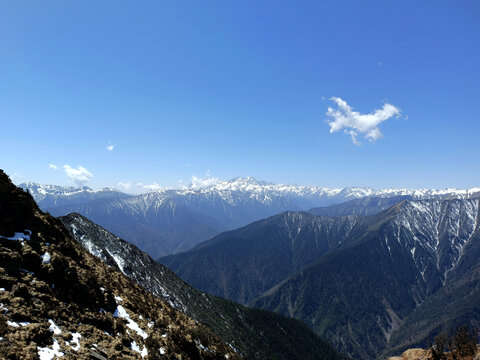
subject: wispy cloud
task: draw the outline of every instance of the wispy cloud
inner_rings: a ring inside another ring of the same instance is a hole
[[[50,169],[57,170],[58,168],[59,167],[53,164],[50,164],[48,165]]]
[[[94,175],[85,168],[79,165],[76,169],[71,167],[70,165],[64,165],[63,168],[64,169],[66,174],[70,180],[76,184],[76,185],[81,186],[85,185],[93,176]]]
[[[110,152],[114,150],[114,145],[110,142],[109,142],[106,147],[105,149],[108,151],[110,151]]]
[[[354,144],[359,146],[358,136],[360,135],[371,142],[374,142],[383,136],[378,126],[383,122],[393,117],[398,117],[400,114],[400,109],[393,105],[386,102],[381,109],[378,109],[368,114],[362,114],[353,110],[353,108],[347,104],[347,102],[337,97],[331,97],[330,100],[336,103],[337,108],[328,107],[327,116],[331,119],[327,120],[330,127],[330,133],[333,133],[343,129],[346,134],[350,135]]]

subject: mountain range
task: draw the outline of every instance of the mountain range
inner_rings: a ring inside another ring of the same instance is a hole
[[[330,344],[320,338],[299,321],[261,310],[249,309],[234,303],[195,290],[133,245],[122,240],[79,214],[71,214],[59,220],[40,211],[30,195],[12,184],[4,173],[0,171],[0,287],[0,357],[14,359],[88,358],[102,360],[115,358],[130,359],[150,358],[189,359],[344,359]]]
[[[480,320],[479,274],[480,261],[479,198],[443,200],[405,200],[375,215],[317,216],[304,212],[286,212],[219,235],[186,252],[158,259],[183,279],[200,289],[254,307],[269,310],[301,320],[320,335],[333,343],[337,349],[355,358],[370,359],[417,344],[425,345],[440,329],[463,322],[476,326]],[[357,208],[351,204],[327,211],[332,215]],[[379,203],[376,199],[373,203],[378,208]]]
[[[187,321],[206,325],[202,332],[212,332],[205,340],[194,341],[196,347],[181,342],[170,346],[171,351],[184,354],[189,350],[202,359],[212,354],[204,344],[211,340],[219,350],[226,342],[237,356],[254,359],[341,358],[323,338],[327,339],[339,351],[354,359],[384,358],[415,346],[429,346],[439,331],[449,331],[461,323],[474,327],[480,325],[480,198],[478,188],[469,190],[374,190],[364,188],[330,189],[264,183],[250,178],[236,179],[201,188],[170,189],[133,196],[112,189],[64,188],[52,186],[23,185],[57,216],[79,207],[84,212],[103,219],[111,226],[120,228],[153,253],[176,253],[158,259],[194,288],[139,249],[78,213],[61,217],[62,224],[37,209],[34,213],[49,224],[45,231],[61,231],[68,244],[75,241],[107,267],[137,284],[129,287],[148,292],[172,311],[180,311]],[[124,348],[113,349],[102,341],[103,351],[90,349],[101,357],[119,350],[126,356],[142,356],[143,349],[150,354],[155,348],[138,338],[131,338]],[[10,245],[19,232],[9,226],[23,216],[23,211],[8,215],[0,230],[14,237],[0,239]],[[53,345],[42,348],[53,351],[68,350],[68,339],[54,339]],[[141,330],[146,315],[137,315],[138,305],[128,302],[130,308],[137,307],[130,317]],[[11,286],[6,277],[6,301],[15,304],[12,297],[21,294]],[[26,259],[19,261],[30,276],[37,273]],[[22,202],[15,200],[4,207],[4,212]],[[29,287],[24,278],[14,279]],[[69,252],[51,258],[69,257]],[[22,247],[34,242],[19,241]],[[7,251],[4,256],[19,259]],[[32,234],[23,230],[24,238]],[[187,325],[182,331],[191,331]]]
[[[347,188],[326,188],[322,187],[276,184],[260,181],[247,177],[218,182],[212,185],[200,188],[191,186],[179,189],[168,189],[137,195],[129,195],[110,188],[95,190],[85,187],[78,188],[26,183],[19,185],[30,192],[41,208],[55,216],[62,216],[74,212],[82,214],[120,237],[132,242],[155,258],[188,250],[200,243],[226,230],[230,230],[285,211],[305,211],[317,207],[330,205],[367,197],[388,198],[402,196],[409,196],[414,199],[429,198],[470,198],[480,193],[480,188],[465,190],[448,189],[444,190],[425,190],[391,189],[375,190],[368,188],[353,187]]]

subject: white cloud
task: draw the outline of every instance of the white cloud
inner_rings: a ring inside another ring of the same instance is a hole
[[[64,165],[63,168],[65,171],[70,180],[74,182],[76,185],[81,186],[85,185],[93,176],[93,174],[87,170],[87,169],[81,166],[78,166],[77,169],[73,168],[69,165]]]
[[[17,184],[21,182],[25,181],[26,177],[24,175],[17,173],[19,172],[14,172],[14,173],[10,175],[10,179],[11,179],[13,183]]]
[[[389,103],[385,103],[381,109],[378,109],[369,114],[362,114],[353,110],[353,108],[347,104],[347,102],[337,97],[331,97],[330,100],[336,103],[338,107],[337,109],[329,107],[327,111],[327,115],[332,120],[327,120],[330,127],[330,133],[333,133],[343,129],[345,133],[351,136],[352,142],[356,145],[360,144],[357,138],[360,134],[361,135],[372,143],[384,136],[379,129],[379,125],[383,122],[393,117],[398,117],[400,114],[400,109]]]
[[[151,184],[144,184],[141,182],[137,182],[135,183],[131,181],[126,181],[128,182],[118,182],[117,184],[120,189],[126,192],[134,194],[138,194],[142,193],[155,191],[159,191],[166,188],[155,182]]]
[[[127,182],[118,182],[117,184],[123,191],[130,192],[133,187],[133,183],[129,181]]]
[[[49,168],[55,170],[59,169],[57,168],[59,167],[53,164],[49,164]]]
[[[107,146],[106,145],[106,150],[111,152],[112,151],[114,150],[114,145],[109,142]]]
[[[163,187],[159,185],[159,184],[155,182],[151,184],[144,184],[140,182],[139,181],[136,185],[146,190],[147,191],[158,191],[163,189]]]
[[[122,182],[117,182],[118,188],[123,191],[132,194],[139,194],[149,192],[159,191],[177,188],[185,189],[189,188],[196,189],[202,188],[214,185],[222,181],[218,178],[214,177],[210,175],[210,171],[208,170],[203,178],[192,175],[191,178],[191,182],[189,186],[185,186],[185,183],[183,179],[178,180],[178,184],[177,187],[162,186],[155,182],[149,184],[145,184],[141,182],[134,182],[130,181]]]
[[[208,170],[205,177],[201,178],[194,175],[191,176],[191,182],[190,187],[193,188],[201,188],[211,186],[216,184],[220,182],[221,181],[219,178],[211,176],[209,170]]]

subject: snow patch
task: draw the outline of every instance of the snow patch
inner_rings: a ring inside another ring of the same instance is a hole
[[[15,327],[24,327],[30,325],[30,322],[17,322],[19,323],[10,321],[7,320],[7,324],[10,326]]]
[[[4,310],[4,314],[5,316],[8,312],[8,307],[7,309],[3,303],[0,303],[0,310]]]
[[[42,260],[42,263],[45,264],[49,264],[51,260],[51,255],[47,252],[46,252],[41,256]]]
[[[82,337],[80,333],[76,332],[74,333],[72,333],[72,338],[71,343],[74,343],[75,345],[76,346],[71,346],[74,351],[78,351],[80,348],[80,343],[79,341],[81,337]]]
[[[132,341],[131,345],[131,349],[136,352],[140,353],[141,357],[143,358],[147,356],[148,356],[148,352],[145,346],[144,345],[142,350],[140,350],[140,349],[138,345],[137,345],[135,341]]]
[[[132,320],[127,312],[123,306],[119,305],[118,306],[113,315],[116,319],[118,317],[126,319],[128,322],[127,327],[134,331],[145,340],[148,336],[148,334],[140,328],[138,324],[133,320]]]
[[[56,335],[60,335],[62,332],[60,328],[56,325],[52,319],[49,319],[48,321],[50,324],[49,331],[53,332]]]
[[[56,357],[63,357],[64,353],[59,351],[60,349],[60,345],[59,345],[57,340],[55,338],[51,349],[47,347],[40,348],[42,347],[37,347],[38,353],[40,360],[51,360],[55,358]]]

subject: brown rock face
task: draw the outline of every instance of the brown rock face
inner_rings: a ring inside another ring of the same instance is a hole
[[[435,360],[431,350],[426,350],[418,348],[408,349],[400,356],[389,357],[388,360]],[[476,355],[466,356],[462,356],[458,354],[453,354],[450,352],[444,353],[441,359],[444,360],[480,360],[480,350],[477,345],[477,351]]]
[[[428,351],[425,351],[427,350],[416,348],[418,349],[410,349],[405,351],[402,355],[402,359],[407,360],[415,360],[426,359],[427,355],[428,355]]]
[[[144,290],[117,271],[105,265],[81,248],[69,235],[58,220],[40,211],[30,195],[12,184],[4,172],[0,170],[0,358],[11,359],[32,359],[61,357],[67,359],[135,359],[142,358],[157,359],[241,359],[229,346],[224,343],[208,328],[194,321]]]

